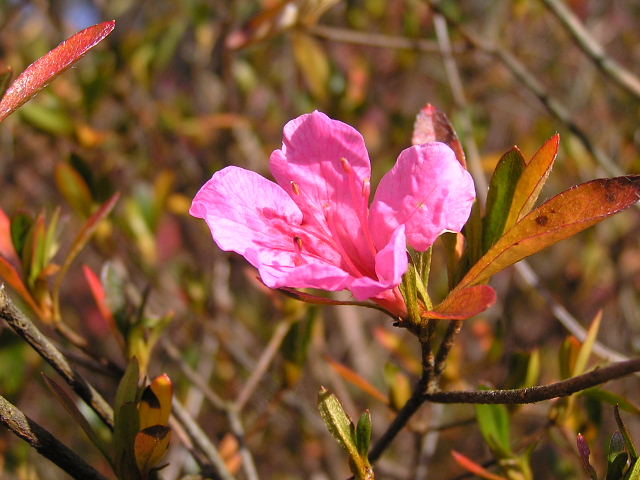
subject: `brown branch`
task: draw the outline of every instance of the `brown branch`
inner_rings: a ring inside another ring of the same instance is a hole
[[[58,440],[49,432],[24,414],[17,408],[0,395],[0,422],[16,435],[24,440],[43,456],[51,461],[74,478],[80,480],[106,480],[106,478],[87,463],[74,452]]]
[[[592,370],[584,374],[565,380],[546,385],[519,389],[503,390],[471,391],[443,391],[424,394],[422,398],[427,401],[439,403],[495,404],[521,404],[538,402],[571,395],[578,392],[636,372],[640,370],[640,357]]]
[[[557,0],[542,0],[547,7],[562,24],[574,40],[578,46],[592,61],[601,71],[626,91],[638,99],[640,99],[640,79],[609,56],[604,49],[588,31],[580,21],[564,3]]]
[[[28,317],[23,314],[13,303],[7,295],[4,285],[0,285],[0,315],[15,332],[21,337],[48,363],[56,370],[68,385],[87,403],[109,428],[113,429],[114,422],[112,409],[97,390],[82,377],[78,372],[73,369],[64,356],[53,344],[50,340],[41,333]]]

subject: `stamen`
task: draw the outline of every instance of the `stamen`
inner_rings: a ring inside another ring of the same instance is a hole
[[[299,186],[296,182],[292,181],[290,183],[294,194],[296,195],[300,195],[301,191]]]
[[[301,252],[303,247],[302,238],[298,236],[294,236],[293,238],[295,249],[296,247],[297,252]]]
[[[341,156],[340,161],[343,169],[346,173],[350,173],[352,172],[352,168],[350,164],[346,158],[342,157]]]
[[[297,236],[294,236],[293,238],[294,246],[295,250],[296,248],[296,252],[294,258],[294,264],[295,266],[299,266],[303,264],[304,262],[301,254],[302,248],[302,241],[301,237]]]

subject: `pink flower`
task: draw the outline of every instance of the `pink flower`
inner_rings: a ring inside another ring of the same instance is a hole
[[[314,112],[294,119],[285,125],[283,147],[271,154],[270,167],[277,184],[254,172],[231,166],[216,172],[195,196],[190,211],[191,215],[205,219],[217,244],[222,250],[240,253],[259,271],[262,281],[269,287],[319,288],[332,291],[349,289],[357,300],[372,299],[399,316],[407,313],[398,287],[408,267],[407,244],[419,251],[424,251],[445,231],[460,231],[469,215],[476,194],[471,176],[457,161],[452,150],[444,144],[435,142],[411,147],[401,153],[394,167],[383,177],[369,207],[371,165],[363,139],[358,131],[346,124],[329,118],[324,113]]]

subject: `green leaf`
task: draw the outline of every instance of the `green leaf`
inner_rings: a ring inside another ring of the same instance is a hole
[[[624,438],[625,446],[631,460],[634,461],[638,458],[638,455],[632,440],[621,418],[618,405],[614,406],[614,414],[616,422],[620,432]]]
[[[139,378],[139,369],[138,362],[134,357],[130,361],[117,389],[114,406],[114,419],[113,448],[114,469],[119,479],[124,480],[136,480],[137,470],[134,454],[134,441],[139,429],[139,419],[137,402],[140,390],[138,386]]]
[[[24,213],[18,213],[12,218],[10,230],[13,245],[19,257],[24,259],[23,255],[29,232],[34,224],[32,217]]]
[[[318,407],[322,418],[331,434],[347,452],[352,459],[357,459],[359,456],[355,441],[353,434],[353,425],[336,396],[332,394],[322,386],[318,398]]]
[[[485,282],[492,276],[518,261],[579,232],[636,203],[640,195],[640,175],[595,180],[576,186],[557,195],[527,215],[503,235],[476,264],[472,266],[456,288],[461,288]]]
[[[640,460],[639,462],[637,458],[633,464],[633,468],[632,468],[628,477],[628,480],[640,480]]]
[[[520,151],[517,147],[514,147],[501,157],[494,171],[490,182],[486,206],[486,212],[483,222],[483,252],[485,252],[495,243],[502,234],[505,228],[517,183],[525,167],[525,160]]]
[[[625,450],[624,440],[621,434],[617,430],[612,436],[610,441],[608,454],[607,457],[607,467],[606,480],[620,480],[623,476],[624,468],[626,467],[628,456]]]
[[[362,458],[367,458],[371,440],[372,428],[371,416],[369,410],[366,410],[361,416],[356,427],[355,438],[357,450]]]
[[[505,230],[509,229],[531,211],[547,179],[557,155],[559,144],[559,135],[557,134],[550,139],[538,150],[527,164],[523,172],[519,177],[513,196],[507,220],[506,221]]]
[[[414,264],[410,263],[406,273],[403,275],[400,287],[408,312],[410,318],[414,325],[419,325],[421,322],[420,309],[417,296],[418,294],[417,286],[416,286],[418,278],[417,272]]]
[[[478,423],[483,437],[496,456],[500,458],[508,458],[512,453],[510,442],[510,420],[508,411],[505,405],[479,404],[475,406]]]

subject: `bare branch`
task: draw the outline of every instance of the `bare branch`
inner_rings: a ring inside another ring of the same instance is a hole
[[[17,408],[0,395],[0,422],[16,435],[24,440],[43,456],[51,461],[74,478],[80,480],[106,480],[106,478],[88,464],[74,452],[58,440],[49,432],[24,414]]]
[[[601,71],[626,91],[638,99],[640,99],[640,79],[609,56],[604,49],[583,25],[580,21],[564,3],[557,0],[542,0],[547,7],[556,17],[562,24],[572,37],[578,46],[593,62]]]
[[[513,55],[508,51],[500,46],[487,41],[470,32],[440,9],[434,0],[428,0],[431,7],[445,18],[450,25],[454,28],[475,48],[494,57],[502,63],[522,85],[535,95],[548,111],[564,124],[574,134],[584,147],[593,157],[600,166],[610,175],[619,176],[624,174],[610,157],[592,143],[585,131],[580,128],[572,118],[568,109],[547,91],[541,82]]]
[[[423,400],[439,403],[497,404],[521,404],[538,402],[571,395],[575,393],[607,382],[640,371],[640,358],[635,358],[627,361],[615,363],[606,367],[596,368],[584,374],[569,379],[546,385],[520,389],[476,391],[446,391],[427,393],[423,396]]]
[[[309,28],[308,32],[318,37],[333,41],[373,47],[396,49],[403,49],[434,53],[440,52],[440,49],[436,42],[422,39],[415,39],[399,36],[395,36],[376,33],[364,32],[321,25],[316,25]]]
[[[23,314],[13,303],[7,295],[4,285],[0,285],[0,315],[15,332],[21,337],[48,363],[57,371],[64,380],[94,411],[111,430],[114,426],[113,413],[112,409],[99,392],[76,371],[70,365],[62,353],[55,347],[51,341],[40,332],[30,319]]]

